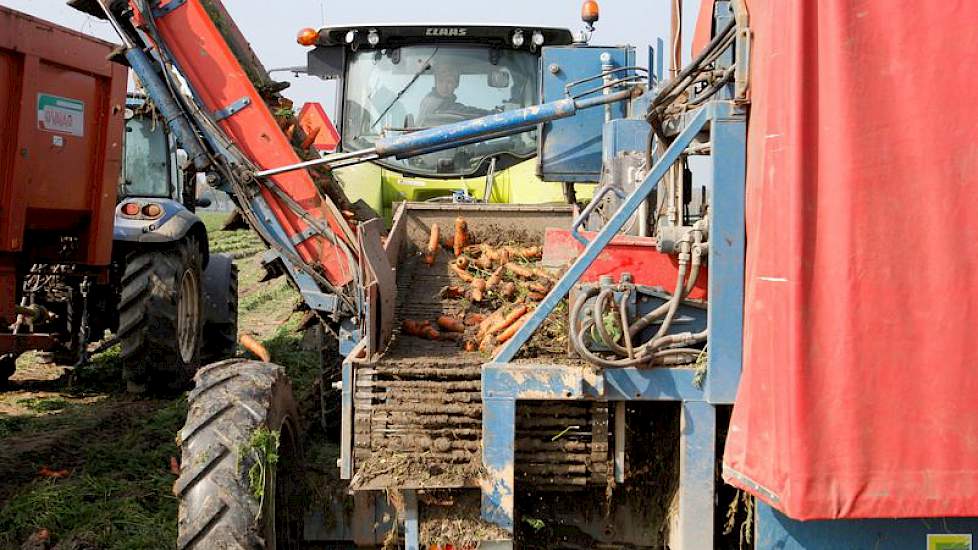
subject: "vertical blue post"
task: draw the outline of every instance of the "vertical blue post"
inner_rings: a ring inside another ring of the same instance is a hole
[[[710,549],[714,547],[714,484],[716,416],[714,407],[708,403],[700,401],[686,401],[682,403],[680,442],[679,511],[678,543],[671,546],[684,550]]]
[[[404,522],[404,532],[405,550],[419,550],[420,546],[419,541],[419,513],[417,495],[416,490],[406,490],[403,492],[405,513]]]
[[[714,107],[711,132],[712,190],[709,235],[709,283],[708,326],[709,336],[708,370],[705,389],[708,402],[715,404],[732,404],[735,398],[742,365],[744,286],[746,122],[744,113],[733,112],[734,107],[729,102],[716,102]]]
[[[353,466],[353,420],[354,415],[353,406],[354,382],[353,355],[346,357],[342,364],[341,418],[340,473],[340,479],[351,479]]]
[[[486,396],[486,381],[483,379],[483,463],[487,471],[486,477],[483,481],[481,510],[483,519],[496,524],[510,533],[514,533],[515,483],[515,423],[516,401],[515,396]]]

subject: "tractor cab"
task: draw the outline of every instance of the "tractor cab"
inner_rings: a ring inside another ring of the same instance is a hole
[[[540,103],[540,55],[545,46],[569,46],[574,40],[570,30],[538,26],[474,25],[363,25],[326,27],[309,35],[300,32],[300,43],[317,46],[309,53],[308,74],[338,81],[336,112],[341,139],[339,151],[369,149],[380,138],[523,108]],[[535,174],[538,132],[530,131],[405,159],[392,158],[335,171],[351,200],[362,199],[378,211],[390,215],[391,203],[402,200],[440,200],[538,203],[564,200],[561,183],[544,183]]]

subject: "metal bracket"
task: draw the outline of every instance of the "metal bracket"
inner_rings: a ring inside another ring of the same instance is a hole
[[[297,246],[319,232],[315,227],[309,226],[304,230],[291,236],[290,240],[292,244]]]
[[[213,116],[216,121],[221,121],[235,114],[251,104],[251,99],[248,97],[242,97],[226,107],[213,113]]]
[[[152,9],[152,13],[155,18],[159,18],[164,16],[185,4],[187,0],[171,0],[169,3],[161,7],[159,5],[160,1],[157,1]]]

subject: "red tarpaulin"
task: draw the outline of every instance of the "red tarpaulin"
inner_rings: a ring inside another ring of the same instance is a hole
[[[747,183],[747,253],[744,370],[726,445],[723,470],[729,483],[746,488],[795,519],[938,516],[978,516],[978,100],[978,4],[973,0],[918,2],[907,0],[756,0],[748,2],[753,33]]]

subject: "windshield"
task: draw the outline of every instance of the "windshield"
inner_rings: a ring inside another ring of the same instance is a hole
[[[125,160],[122,189],[120,191],[120,196],[171,197],[169,171],[167,139],[160,120],[137,116],[127,121],[125,140]]]
[[[447,124],[500,112],[522,108],[537,103],[537,56],[529,52],[485,47],[452,45],[448,46],[417,46],[357,52],[352,56],[347,76],[344,105],[343,142],[347,150],[369,148],[382,136]],[[471,175],[490,157],[505,154],[523,158],[533,155],[536,150],[536,132],[533,131],[402,160],[390,159],[383,161],[395,169],[440,176]]]

